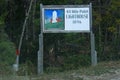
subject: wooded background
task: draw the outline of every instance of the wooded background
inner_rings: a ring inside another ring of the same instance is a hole
[[[23,39],[20,56],[20,59],[21,71],[26,65],[29,70],[26,70],[31,72],[36,73],[37,65],[37,54],[39,46],[40,23],[40,3],[44,4],[45,5],[81,5],[89,4],[91,1],[92,5],[92,13],[93,23],[92,28],[95,35],[95,43],[96,49],[98,56],[98,62],[104,61],[119,60],[120,58],[120,0],[58,0],[33,0],[32,6],[25,30],[25,33]],[[88,33],[65,33],[67,34],[60,33],[58,34],[51,33],[47,34],[44,34],[44,68],[46,72],[55,71],[61,71],[73,69],[76,69],[83,66],[90,66],[91,62],[90,45],[90,34]],[[27,14],[26,14],[29,8],[30,2],[32,0],[0,0],[0,68],[5,68],[5,66],[11,66],[15,63],[16,55],[16,51],[18,48],[21,34],[24,21]],[[2,72],[1,70],[0,73]]]

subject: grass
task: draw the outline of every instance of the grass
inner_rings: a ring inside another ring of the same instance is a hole
[[[58,72],[44,73],[44,74],[39,76],[35,75],[29,76],[28,75],[24,76],[18,76],[14,74],[15,75],[7,76],[2,76],[1,75],[0,80],[8,80],[8,78],[11,80],[84,80],[82,76],[82,75],[89,76],[98,76],[102,74],[109,73],[112,75],[113,73],[114,75],[114,71],[118,69],[120,69],[120,61],[117,61],[113,62],[115,61],[111,61],[109,62],[103,62],[98,64],[97,66],[83,67],[77,70],[71,70],[62,72]]]
[[[55,73],[43,74],[45,75],[41,76],[43,79],[44,80],[53,80],[51,79],[58,80],[83,80],[82,76],[80,75],[93,76],[99,76],[99,75],[107,73],[113,74],[115,73],[111,71],[113,71],[120,68],[120,61],[117,61],[113,62],[115,61],[111,61],[109,62],[104,62],[100,63],[96,66],[84,67],[77,70],[72,70],[63,72]]]
[[[45,29],[48,30],[55,29],[59,30],[63,30],[64,28],[64,22],[60,22],[56,23],[51,23],[45,24]]]

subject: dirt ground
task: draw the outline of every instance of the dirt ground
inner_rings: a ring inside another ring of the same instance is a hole
[[[94,75],[92,76],[80,75],[82,76],[78,75],[74,75],[75,78],[77,78],[78,76],[79,79],[74,79],[77,80],[81,79],[80,78],[82,79],[80,80],[120,80],[120,69],[116,70],[115,71],[113,70],[112,70],[108,73],[102,74],[98,76]]]

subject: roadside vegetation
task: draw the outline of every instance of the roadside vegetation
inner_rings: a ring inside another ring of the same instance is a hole
[[[50,33],[45,33],[43,34],[44,38],[43,40],[44,46],[44,74],[39,77],[43,80],[51,79],[55,80],[56,78],[72,80],[77,75],[87,75],[89,76],[96,75],[98,76],[105,73],[111,73],[111,74],[118,69],[119,69],[120,51],[120,1],[118,0],[59,0],[61,1],[53,0],[34,0],[33,4],[32,5],[29,17],[26,23],[25,31],[22,43],[22,45],[20,53],[20,68],[18,72],[16,73],[13,72],[13,64],[15,63],[16,59],[16,50],[18,50],[19,43],[21,35],[23,25],[25,17],[27,16],[26,12],[28,11],[30,3],[31,0],[0,0],[0,74],[1,78],[0,79],[3,79],[8,78],[3,75],[13,75],[13,77],[16,76],[19,78],[18,76],[28,76],[29,78],[33,78],[34,76],[32,75],[37,75],[37,55],[39,48],[39,36],[41,28],[40,23],[40,2],[44,5],[77,5],[88,4],[92,1],[92,16],[93,20],[92,27],[93,32],[95,35],[95,48],[97,53],[98,59],[98,65],[94,67],[91,67],[91,54],[90,49],[91,51],[90,44],[90,34],[88,33],[60,33],[56,34]],[[62,23],[59,23],[59,25],[63,25],[63,21]],[[71,77],[71,75],[75,75],[74,77]],[[77,80],[83,79],[84,78],[79,77],[81,78]],[[49,24],[46,24],[50,26],[47,27],[51,27]],[[56,24],[53,26],[56,27]],[[113,70],[113,72],[110,71]]]

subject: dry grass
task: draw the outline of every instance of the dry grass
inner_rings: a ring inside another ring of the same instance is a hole
[[[32,76],[34,75],[30,76],[25,75],[27,76],[17,76],[16,74],[12,74],[11,76],[6,75],[2,76],[0,76],[0,80],[9,80],[7,79],[12,80],[91,80],[87,78],[91,78],[91,77],[96,78],[92,80],[102,80],[102,79],[97,79],[96,76],[100,76],[104,74],[109,74],[107,73],[111,74],[115,74],[115,71],[119,69],[120,71],[120,61],[112,61],[108,62],[104,62],[100,63],[96,66],[92,67],[81,68],[77,70],[72,70],[63,72],[51,73],[48,74],[44,73],[43,75],[37,76]],[[87,79],[85,79],[86,76]],[[103,80],[106,80],[104,78]]]

